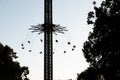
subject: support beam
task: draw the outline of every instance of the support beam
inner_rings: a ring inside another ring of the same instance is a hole
[[[53,43],[52,36],[53,25],[52,22],[52,0],[45,0],[44,5],[45,10],[44,15],[44,80],[53,80],[53,48],[52,41]]]
[[[32,27],[28,29],[33,31],[31,32],[38,32],[38,34],[44,33],[44,80],[53,80],[53,31],[55,34],[60,33],[64,34],[64,31],[68,31],[66,29],[66,27],[61,27],[63,26],[53,24],[52,19],[52,0],[44,0],[44,24],[40,24],[32,26],[30,26]]]

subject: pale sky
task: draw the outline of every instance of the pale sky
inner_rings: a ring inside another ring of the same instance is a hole
[[[43,57],[44,59],[43,53],[39,54],[40,51],[43,51],[43,46],[44,46],[43,42],[40,42],[40,39],[44,39],[43,34],[39,35],[36,34],[38,33],[32,33],[27,29],[32,25],[43,24],[44,22],[44,0],[0,0],[0,42],[5,45],[8,45],[16,51],[19,58],[16,60],[19,61],[22,66],[28,66],[29,68],[30,74],[27,76],[32,80],[43,80],[44,68]],[[54,53],[54,62],[53,60],[54,68],[54,80],[58,80],[59,79],[64,80],[71,79],[75,80],[77,76],[77,73],[81,73],[80,72],[85,70],[88,66],[88,64],[85,60],[82,50],[83,44],[87,39],[89,33],[92,29],[92,27],[87,25],[87,16],[88,12],[93,10],[93,3],[92,5],[93,0],[53,0],[53,23],[56,24],[67,27],[68,31],[63,34],[54,35],[54,41],[53,39],[54,45],[54,49],[53,47]],[[21,48],[21,44],[23,43],[25,47],[24,51]],[[72,49],[73,45],[77,45],[74,51],[72,51]],[[101,0],[97,0],[97,4],[101,2]],[[71,45],[68,45],[67,42],[71,42]],[[30,45],[28,42],[26,42],[30,40],[31,41]],[[55,42],[55,40],[58,40],[58,43]],[[33,50],[30,53],[29,50]],[[65,55],[64,51],[66,51]]]

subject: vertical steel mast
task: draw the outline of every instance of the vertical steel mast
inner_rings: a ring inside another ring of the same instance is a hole
[[[60,33],[64,34],[64,31],[68,31],[66,29],[66,27],[61,27],[63,26],[53,24],[52,19],[52,0],[44,0],[44,24],[40,24],[32,26],[30,26],[32,27],[28,29],[33,31],[31,32],[38,32],[38,34],[44,33],[44,80],[53,80],[53,31],[55,34]]]
[[[52,41],[53,43],[52,38],[52,32],[53,28],[52,17],[52,0],[44,0],[44,9],[45,7],[44,16],[44,80],[53,80],[53,50],[52,47],[53,49]]]

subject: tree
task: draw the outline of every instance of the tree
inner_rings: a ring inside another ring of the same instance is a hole
[[[77,80],[97,80],[98,76],[97,71],[95,68],[91,67],[88,68],[88,69],[83,72],[79,74],[78,73],[78,77]]]
[[[88,24],[92,24],[94,26],[93,28],[93,32],[90,32],[88,39],[89,40],[85,42],[83,48],[83,52],[86,59],[86,61],[90,63],[90,67],[93,67],[97,69],[98,75],[103,75],[105,79],[106,80],[120,80],[120,47],[120,40],[119,36],[120,32],[120,0],[104,0],[106,1],[102,1],[101,6],[99,7],[94,6],[94,10],[96,11],[92,11],[88,13]]]
[[[8,46],[7,45],[3,46],[0,42],[0,80],[29,80],[27,77],[27,76],[29,73],[28,67],[23,66],[22,68],[19,63],[19,62],[13,60],[17,58],[16,53],[12,50],[14,49],[12,49]]]

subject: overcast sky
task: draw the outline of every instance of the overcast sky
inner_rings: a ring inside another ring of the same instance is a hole
[[[39,35],[36,33],[32,33],[27,29],[32,25],[43,24],[44,22],[44,0],[0,0],[0,42],[5,45],[10,45],[8,46],[12,47],[19,57],[16,61],[19,61],[22,66],[28,66],[29,68],[30,73],[28,77],[32,80],[43,80],[43,71],[44,67],[43,58],[44,58],[43,53],[43,49],[44,43],[40,41],[40,39],[44,39],[43,34]],[[82,50],[83,44],[87,39],[90,30],[91,31],[92,31],[92,27],[87,25],[87,15],[89,11],[93,10],[93,3],[92,5],[93,0],[53,0],[53,23],[56,24],[67,27],[68,31],[63,34],[54,35],[54,41],[53,39],[54,45],[54,49],[53,47],[54,53],[54,80],[63,79],[61,80],[72,79],[76,79],[78,73],[85,70],[88,66],[88,64],[85,60]],[[21,44],[24,44],[25,48],[26,49],[21,49]],[[97,0],[97,6],[101,1],[102,0]],[[75,44],[76,47],[73,52],[72,49]],[[72,43],[69,45],[66,43],[68,42]],[[59,40],[56,44],[55,40]],[[28,41],[32,42],[29,45]],[[33,50],[30,53],[29,50]],[[42,54],[38,53],[42,52]],[[63,52],[66,51],[66,53]]]

